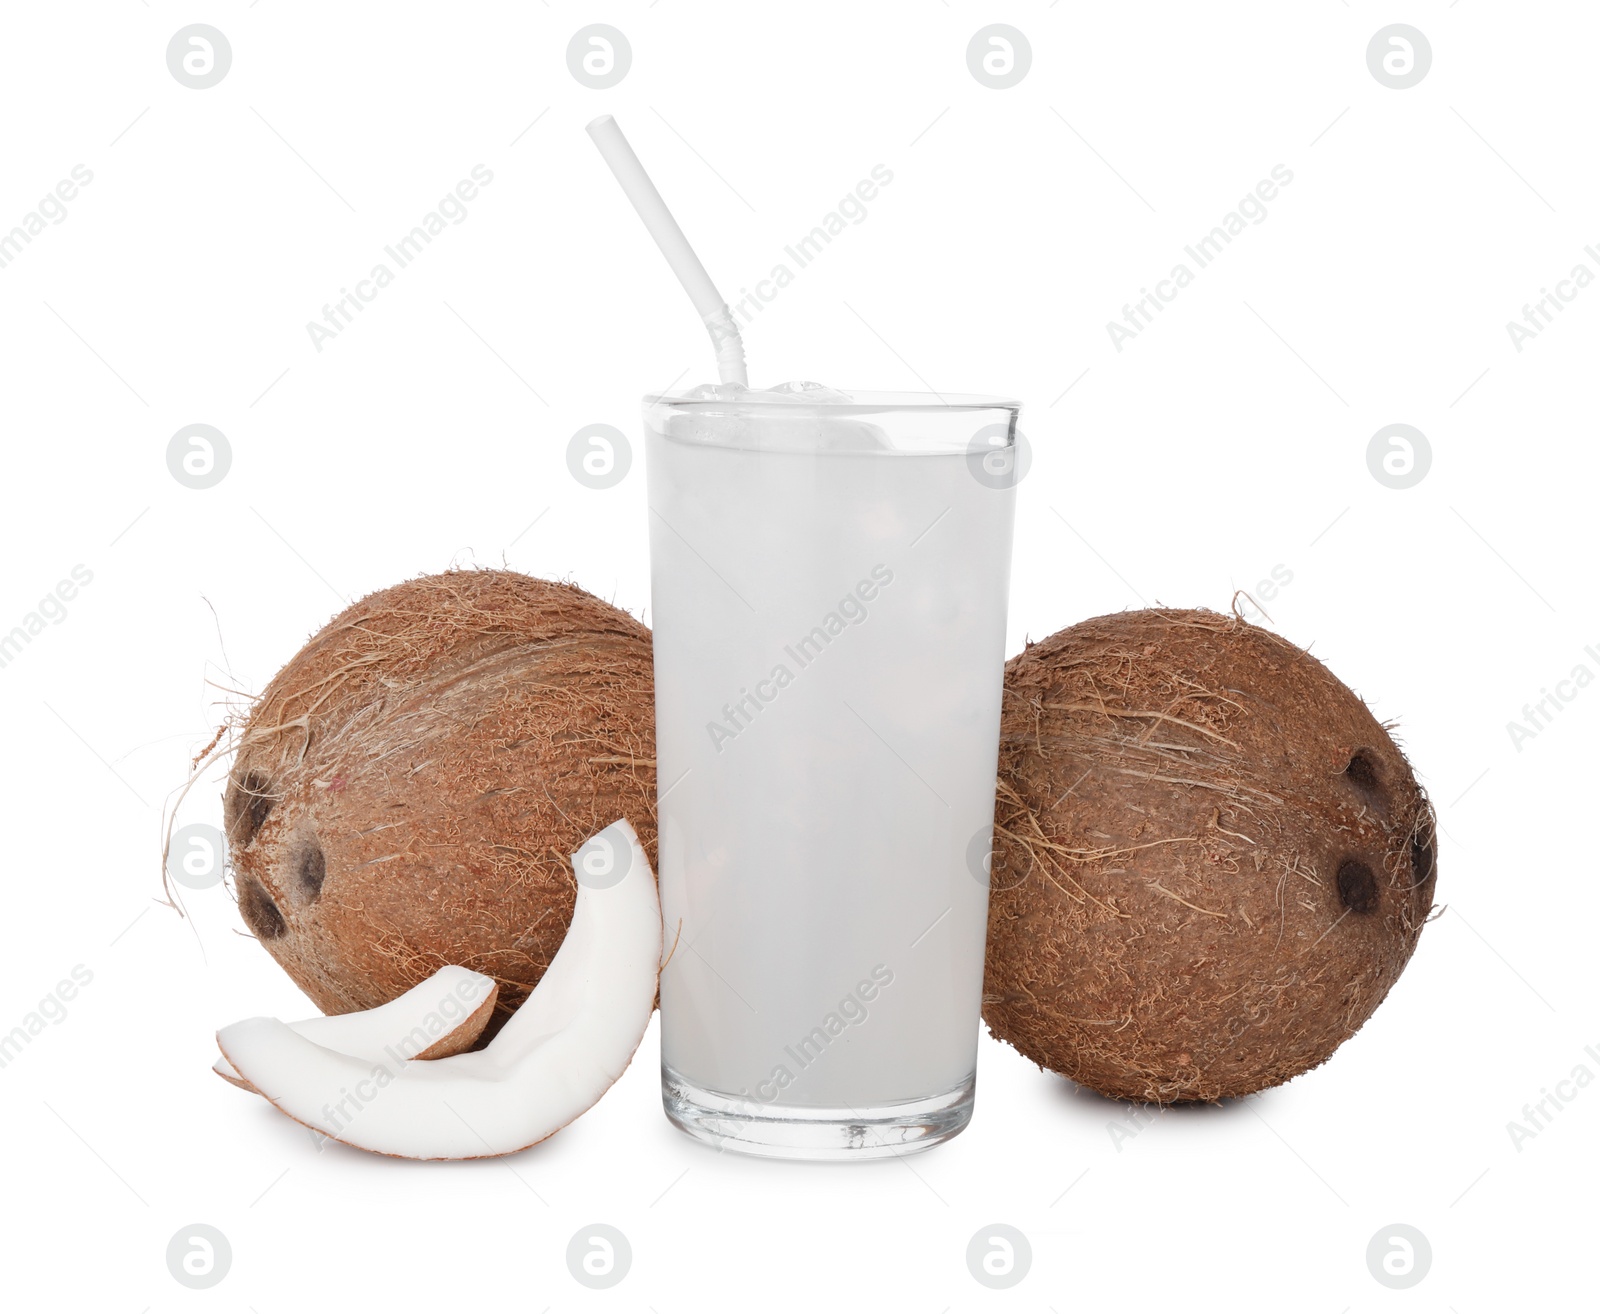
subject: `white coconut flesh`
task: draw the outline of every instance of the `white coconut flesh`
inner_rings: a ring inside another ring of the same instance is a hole
[[[330,1016],[319,1016],[288,1024],[293,1031],[320,1046],[363,1059],[381,1063],[398,1054],[402,1058],[430,1058],[441,1051],[453,1054],[469,1047],[486,1026],[499,990],[494,979],[461,966],[448,965],[395,999],[377,1008]],[[212,1069],[227,1081],[246,1090],[254,1090],[222,1056]]]
[[[579,886],[568,934],[537,986],[487,1048],[427,1062],[397,1061],[390,1055],[359,1057],[319,1043],[276,1019],[255,1017],[220,1030],[217,1043],[237,1074],[287,1115],[333,1139],[377,1153],[416,1159],[462,1159],[513,1153],[549,1136],[590,1108],[627,1068],[653,1013],[662,949],[662,922],[655,878],[632,827],[624,819],[601,831],[572,856]]]

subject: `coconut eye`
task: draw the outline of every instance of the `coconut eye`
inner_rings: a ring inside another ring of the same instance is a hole
[[[1336,883],[1340,898],[1347,909],[1358,914],[1369,913],[1376,908],[1378,900],[1378,885],[1372,869],[1365,863],[1353,858],[1348,858],[1341,862],[1337,872]]]
[[[1378,775],[1373,760],[1365,750],[1357,750],[1350,759],[1344,774],[1357,787],[1365,791],[1377,791],[1379,787]]]
[[[1426,884],[1433,876],[1435,861],[1435,855],[1431,836],[1414,834],[1410,842],[1410,851],[1414,885],[1419,887]]]
[[[276,800],[271,793],[271,782],[263,773],[250,771],[231,782],[225,803],[226,823],[229,834],[229,841],[233,848],[242,849],[250,844],[271,811]]]
[[[296,864],[296,879],[301,893],[308,902],[316,900],[320,895],[326,875],[326,864],[323,849],[313,838],[299,854]]]
[[[257,879],[245,876],[239,883],[238,894],[240,913],[249,928],[259,939],[270,940],[282,937],[287,932],[287,924],[277,905]]]

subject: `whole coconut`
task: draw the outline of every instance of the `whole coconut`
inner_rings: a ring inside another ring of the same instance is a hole
[[[1157,1102],[1214,1101],[1278,1084],[1322,1062],[1373,1013],[1405,966],[1432,907],[1435,867],[1434,814],[1400,750],[1362,701],[1307,652],[1239,618],[1202,610],[1145,610],[1095,618],[1030,646],[1007,664],[984,1006],[991,1032],[1040,1064],[1111,1097]]]
[[[266,688],[242,729],[223,804],[231,862],[241,917],[269,952],[324,1013],[340,1013],[385,1004],[445,964],[459,964],[497,979],[502,1021],[537,983],[564,938],[577,894],[568,858],[586,838],[621,817],[629,818],[654,860],[655,782],[651,637],[641,622],[576,587],[497,570],[468,570],[418,578],[360,600],[316,633]]]

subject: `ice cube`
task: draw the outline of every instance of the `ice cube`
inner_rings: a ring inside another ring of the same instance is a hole
[[[673,426],[674,436],[686,441],[787,452],[878,452],[892,449],[882,428],[858,419],[828,415],[828,407],[852,404],[853,396],[812,381],[790,381],[759,390],[735,383],[702,384],[679,395],[683,400],[724,403],[735,409],[742,405],[795,407],[792,414],[771,411],[758,415],[741,411],[699,413]]]

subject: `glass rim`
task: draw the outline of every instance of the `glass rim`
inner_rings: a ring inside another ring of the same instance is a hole
[[[646,393],[642,399],[644,406],[668,406],[676,410],[752,414],[784,414],[797,415],[820,412],[830,415],[870,414],[888,412],[946,412],[1000,410],[1020,412],[1023,403],[1018,399],[983,394],[856,390],[840,389],[850,400],[837,402],[822,400],[768,400],[760,398],[704,398],[672,393]]]

